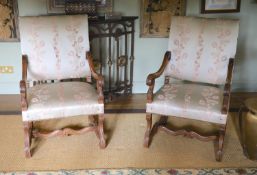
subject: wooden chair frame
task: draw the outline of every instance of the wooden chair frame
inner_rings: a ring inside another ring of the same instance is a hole
[[[35,130],[34,131],[33,122],[23,122],[24,130],[24,140],[25,150],[24,148],[26,158],[30,158],[32,155],[30,147],[31,145],[32,138],[48,138],[56,136],[63,136],[78,135],[86,133],[90,131],[94,131],[99,140],[100,140],[99,145],[101,149],[105,148],[106,146],[106,142],[104,136],[104,114],[97,115],[99,116],[93,115],[89,116],[90,126],[82,128],[77,130],[70,128],[65,128],[48,132],[42,132]],[[26,111],[28,109],[27,94],[27,88],[26,84],[27,80],[27,74],[28,60],[26,55],[22,55],[22,79],[20,83],[21,105],[22,111]],[[96,81],[96,84],[98,96],[98,103],[100,104],[104,104],[103,86],[104,82],[103,76],[99,74],[96,72],[93,64],[93,60],[92,56],[90,52],[86,52],[86,58],[88,61],[92,76]],[[55,81],[51,81],[52,83]],[[36,84],[36,82],[32,83]]]
[[[171,135],[176,136],[181,135],[190,138],[195,138],[201,141],[214,141],[215,147],[215,156],[217,161],[221,161],[222,160],[223,150],[223,146],[226,129],[226,123],[225,125],[221,124],[219,126],[219,134],[207,136],[200,135],[199,133],[193,131],[189,131],[185,130],[184,129],[175,131],[167,128],[166,126],[168,117],[166,116],[161,116],[160,120],[153,125],[155,126],[152,126],[152,113],[147,113],[146,116],[147,124],[147,128],[145,134],[144,141],[144,145],[145,147],[149,147],[151,141],[153,136],[155,135],[158,130],[162,130]],[[171,52],[167,51],[164,57],[163,62],[161,66],[157,72],[149,75],[147,78],[147,82],[146,83],[149,87],[147,94],[147,102],[150,103],[153,101],[153,92],[155,84],[155,79],[161,76],[163,73],[170,60],[171,56]],[[229,108],[230,97],[231,85],[232,76],[234,61],[234,59],[230,58],[229,60],[227,76],[225,85],[224,86],[223,103],[221,111],[222,114],[228,114]],[[165,76],[165,84],[169,84],[169,78]]]

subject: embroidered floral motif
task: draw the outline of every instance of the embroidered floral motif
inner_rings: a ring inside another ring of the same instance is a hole
[[[199,75],[200,72],[199,72],[201,64],[201,59],[203,59],[202,56],[204,49],[204,39],[203,34],[205,29],[206,21],[207,23],[206,19],[202,19],[202,21],[200,25],[201,25],[201,28],[198,35],[198,49],[196,53],[196,58],[194,62],[195,66],[194,67],[194,81],[197,81],[197,79]]]
[[[231,41],[233,36],[232,35],[231,29],[228,27],[226,26],[229,26],[229,22],[221,21],[217,21],[216,29],[215,27],[216,32],[212,34],[216,35],[216,40],[212,42],[212,50],[211,54],[213,62],[213,67],[210,67],[208,71],[210,75],[210,79],[212,79],[212,81],[216,83],[217,82],[219,77],[218,75],[220,72],[219,70],[224,68],[228,62],[228,55],[225,54],[227,53],[224,53],[226,47]]]
[[[28,38],[28,40],[31,44],[33,48],[32,47],[31,54],[31,60],[29,56],[29,68],[33,68],[32,71],[36,68],[38,72],[37,75],[38,76],[45,78],[44,73],[47,69],[46,65],[44,63],[42,58],[46,51],[45,50],[45,41],[41,38],[40,37],[38,33],[38,29],[45,26],[40,25],[37,20],[34,20],[33,19],[31,28],[30,29],[28,25],[27,28],[28,26],[27,36],[30,36],[30,38]],[[33,71],[32,74],[34,73]]]
[[[165,75],[170,76],[177,79],[214,84],[218,84],[220,85],[225,83],[227,74],[228,58],[234,58],[236,53],[236,45],[238,34],[238,21],[233,20],[211,19],[192,17],[174,17],[172,18],[169,42],[169,47],[168,49],[171,53],[171,58],[165,70]]]
[[[74,21],[70,24],[66,26],[66,30],[68,33],[68,37],[70,41],[71,45],[71,49],[68,54],[68,55],[70,58],[70,64],[74,66],[71,67],[73,68],[75,73],[74,73],[73,77],[78,77],[83,71],[83,69],[85,65],[85,56],[83,59],[81,56],[82,55],[86,53],[83,53],[84,49],[83,43],[84,39],[82,35],[79,35],[79,33],[78,29],[81,24],[81,21],[79,21],[74,18]]]
[[[91,77],[91,72],[85,54],[89,48],[87,16],[83,15],[78,15],[74,16],[56,16],[34,17],[20,17],[20,30],[22,54],[28,55],[29,66],[28,77],[29,80],[43,80],[76,78],[87,77]]]
[[[186,63],[186,59],[188,58],[188,53],[184,51],[190,38],[190,27],[187,22],[182,19],[184,18],[180,18],[175,25],[176,26],[172,29],[178,32],[177,35],[173,36],[174,37],[173,40],[174,48],[171,50],[172,54],[168,69],[174,73],[175,77],[179,78],[181,73],[180,67],[184,67]]]
[[[217,88],[212,88],[211,87],[203,89],[203,92],[201,93],[203,97],[204,98],[200,100],[199,103],[200,105],[205,106],[208,110],[214,106],[219,104],[219,90],[215,89]]]
[[[56,68],[58,79],[61,79],[62,75],[61,77],[61,63],[60,52],[59,37],[59,32],[58,32],[56,23],[58,22],[55,18],[51,18],[53,19],[52,23],[53,23],[52,27],[53,35],[53,47],[55,55],[56,61],[56,66],[55,66]]]
[[[167,101],[174,99],[177,95],[178,90],[180,86],[181,85],[175,85],[177,84],[172,85],[168,84],[169,85],[166,85],[162,88],[160,94],[156,97],[160,100],[167,100],[165,101],[169,100]]]

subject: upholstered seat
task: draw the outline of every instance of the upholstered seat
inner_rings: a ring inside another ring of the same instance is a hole
[[[23,120],[26,121],[35,121],[56,118],[60,118],[74,116],[83,115],[104,114],[104,105],[98,103],[98,95],[96,91],[92,85],[82,82],[59,82],[61,83],[43,84],[39,85],[29,88],[27,93],[28,105],[28,110],[22,112]]]
[[[216,86],[212,86],[204,84],[188,83],[178,83],[166,84],[160,88],[153,98],[153,103],[147,103],[147,113],[153,113],[163,115],[173,115],[173,116],[199,120],[213,123],[224,124],[226,123],[227,115],[221,113],[221,111],[223,100],[223,89]]]

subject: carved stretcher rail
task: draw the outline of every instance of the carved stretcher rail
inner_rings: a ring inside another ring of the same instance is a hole
[[[63,136],[80,135],[91,131],[95,131],[97,130],[97,126],[93,126],[89,127],[85,127],[81,129],[77,130],[69,128],[65,128],[61,130],[55,130],[51,132],[40,132],[36,130],[33,130],[32,134],[34,138],[49,138],[59,136]]]

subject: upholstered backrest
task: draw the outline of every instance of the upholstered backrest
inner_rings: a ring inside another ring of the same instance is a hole
[[[66,16],[50,16],[28,17],[20,17],[20,33],[22,54],[27,55],[28,59],[28,73],[27,71],[28,80],[43,80],[58,79],[56,80],[71,78],[87,77],[91,75],[89,65],[86,59],[86,51],[89,51],[88,23],[88,19],[87,15],[82,15]]]
[[[224,84],[226,80],[228,63],[230,58],[235,58],[238,34],[239,26],[239,21],[235,20],[215,19],[211,19],[195,17],[172,17],[172,20],[170,30],[169,43],[168,50],[171,51],[171,59],[165,70],[165,75],[171,76],[178,79],[215,84]]]

